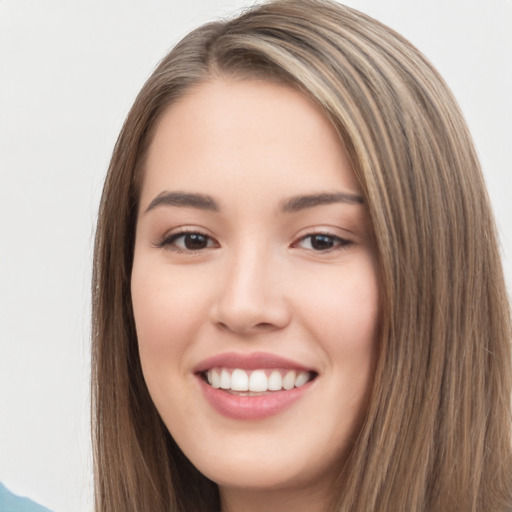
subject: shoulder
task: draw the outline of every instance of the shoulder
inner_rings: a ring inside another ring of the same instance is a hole
[[[48,509],[39,505],[31,500],[30,499],[14,495],[0,482],[0,512],[52,512]]]

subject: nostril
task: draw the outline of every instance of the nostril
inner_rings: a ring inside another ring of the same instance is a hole
[[[273,324],[268,322],[264,322],[258,323],[254,325],[247,325],[232,323],[228,324],[224,322],[217,322],[217,326],[221,331],[235,333],[243,335],[254,335],[258,333],[268,332],[280,328]]]
[[[256,328],[267,329],[271,329],[275,327],[273,324],[266,322],[261,322],[254,327]]]

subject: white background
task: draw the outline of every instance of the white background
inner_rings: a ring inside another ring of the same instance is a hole
[[[240,0],[137,1],[133,0],[0,0],[0,480],[15,492],[26,495],[57,512],[84,512],[92,510],[91,464],[89,434],[89,286],[94,223],[102,182],[117,134],[134,97],[158,61],[189,30],[206,21],[229,14],[249,4]],[[512,189],[512,54],[512,0],[351,0],[346,3],[379,19],[405,35],[431,59],[455,92],[474,135],[485,172],[500,231],[509,291],[512,283],[512,207],[508,197]]]

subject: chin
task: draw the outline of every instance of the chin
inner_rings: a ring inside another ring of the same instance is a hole
[[[214,453],[199,452],[188,453],[189,458],[199,471],[222,488],[229,488],[255,492],[264,491],[295,491],[313,486],[320,482],[326,483],[336,480],[347,454],[347,449],[325,451],[325,444],[303,439],[299,442],[291,436],[288,443],[282,439],[278,440],[262,436],[249,435],[240,432],[238,444],[235,438],[228,449],[218,446]]]

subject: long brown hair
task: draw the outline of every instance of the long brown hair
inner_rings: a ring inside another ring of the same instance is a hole
[[[315,100],[338,130],[364,194],[376,240],[382,310],[380,349],[373,390],[365,421],[340,480],[336,511],[500,511],[511,505],[511,363],[510,356],[511,324],[494,223],[476,154],[461,112],[446,85],[422,54],[395,32],[361,13],[326,0],[280,0],[256,7],[229,21],[207,24],[188,35],[163,59],[138,96],[116,143],[105,184],[97,226],[93,283],[93,367],[92,382],[96,512],[212,511],[220,508],[217,487],[194,468],[170,436],[153,405],[142,376],[131,305],[130,284],[139,185],[152,132],[164,110],[194,86],[223,74],[238,79],[259,78],[289,84]]]

